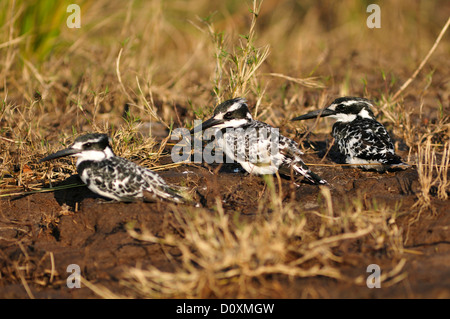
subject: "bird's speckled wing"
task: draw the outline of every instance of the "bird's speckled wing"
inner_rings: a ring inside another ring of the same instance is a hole
[[[182,196],[177,195],[175,191],[167,185],[163,179],[156,173],[150,170],[125,159],[118,157],[114,157],[105,161],[87,163],[83,162],[78,166],[78,172],[83,181],[88,184],[90,189],[103,196],[122,201],[133,201],[137,199],[143,200],[149,198],[148,194],[154,194],[154,199],[159,198],[168,199],[177,202],[183,202]]]
[[[345,123],[337,122],[333,125],[332,136],[336,139],[338,148],[340,152],[348,157],[361,159],[369,161],[376,161],[380,163],[388,165],[401,163],[401,160],[399,156],[395,154],[393,143],[387,131],[382,124],[376,121],[368,119],[358,119],[350,123]]]

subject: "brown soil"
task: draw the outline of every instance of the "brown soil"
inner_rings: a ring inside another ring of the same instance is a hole
[[[126,288],[119,282],[126,267],[153,265],[168,272],[174,269],[172,263],[159,245],[138,241],[127,234],[126,225],[132,221],[137,229],[148,228],[157,236],[172,230],[171,215],[174,205],[162,202],[154,203],[105,203],[84,187],[48,193],[39,193],[17,198],[4,199],[0,201],[0,298],[26,298],[30,296],[22,279],[25,279],[34,298],[99,298],[93,291],[84,286],[79,289],[70,289],[66,287],[67,265],[78,264],[84,278],[96,284],[102,285],[119,294],[126,294]],[[410,253],[404,253],[406,278],[391,286],[374,289],[324,277],[297,279],[275,276],[267,279],[267,284],[272,287],[273,295],[261,295],[262,298],[450,298],[450,217],[447,202],[434,199],[435,213],[423,213],[417,222],[410,224],[412,215],[406,214],[398,218],[397,223],[408,237],[405,247]],[[219,196],[222,200],[226,211],[240,212],[242,219],[253,219],[259,196],[267,190],[261,178],[244,174],[233,165],[223,166],[217,174],[212,174],[210,169],[197,165],[180,167],[160,173],[168,182],[196,187],[203,207],[212,208],[215,204],[214,197]],[[411,207],[417,199],[415,193],[418,189],[417,172],[412,168],[404,171],[382,174],[350,168],[317,167],[313,169],[332,184],[332,194],[337,206],[346,199],[363,193],[365,200],[392,205],[401,202],[402,207]],[[389,255],[382,252],[375,254],[362,250],[345,259],[339,267],[343,273],[367,277],[366,266],[371,263],[379,264],[382,269],[392,269],[398,261],[393,261]],[[317,207],[318,187],[304,183],[292,193],[291,181],[283,180],[282,185],[286,202],[293,200],[305,209]],[[313,163],[318,161],[317,155],[306,155],[306,162]],[[169,254],[176,258],[180,256],[179,251],[168,249]],[[69,184],[79,179],[75,175],[63,182]]]

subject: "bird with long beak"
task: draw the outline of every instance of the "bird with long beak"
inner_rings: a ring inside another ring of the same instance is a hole
[[[254,120],[247,106],[247,101],[243,98],[235,98],[224,102],[220,104],[215,108],[213,116],[198,126],[191,130],[191,134],[211,128],[214,130],[217,144],[230,159],[239,163],[245,171],[251,174],[262,175],[271,175],[277,172],[288,177],[292,176],[296,179],[303,177],[313,184],[323,185],[328,183],[309,169],[300,157],[303,153],[299,148],[296,142],[279,134],[278,130],[263,122]]]
[[[403,169],[408,167],[395,152],[394,145],[390,136],[384,126],[376,120],[374,114],[371,109],[373,103],[368,99],[356,97],[341,97],[333,101],[329,106],[324,109],[312,111],[306,114],[293,118],[292,121],[311,119],[319,117],[328,117],[336,119],[332,129],[332,133],[339,152],[345,157],[345,162],[359,167],[365,169],[374,169],[381,172],[392,169],[399,168]]]
[[[38,162],[43,162],[67,156],[72,156],[77,157],[76,168],[81,179],[91,191],[104,197],[118,201],[132,202],[135,201],[145,201],[152,202],[158,199],[165,199],[177,203],[184,203],[185,199],[172,187],[171,187],[156,173],[147,168],[138,165],[121,157],[115,155],[110,145],[110,138],[105,134],[92,133],[83,135],[77,138],[72,145],[65,149],[61,150],[42,159]]]

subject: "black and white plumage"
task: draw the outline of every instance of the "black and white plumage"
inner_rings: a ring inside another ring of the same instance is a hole
[[[292,119],[292,121],[310,119],[320,117],[330,117],[336,119],[336,123],[333,125],[332,134],[335,140],[339,152],[345,156],[345,162],[348,164],[362,164],[357,166],[364,169],[375,169],[379,171],[383,171],[394,168],[404,168],[408,167],[395,152],[394,145],[387,131],[383,125],[376,120],[371,108],[373,103],[368,99],[356,97],[342,97],[335,100],[325,109],[313,111],[301,116]]]
[[[248,109],[247,102],[244,98],[235,98],[224,102],[220,104],[215,108],[213,117],[191,130],[191,134],[211,128],[214,129],[216,140],[218,145],[230,159],[237,162],[249,173],[259,175],[269,175],[274,174],[278,171],[285,176],[292,176],[297,178],[302,176],[314,184],[326,184],[328,183],[309,169],[300,157],[303,153],[298,147],[296,142],[286,137],[279,134],[278,129],[274,128],[266,123],[254,120]]]
[[[109,137],[105,134],[92,133],[78,137],[71,146],[48,156],[39,161],[42,162],[65,156],[73,156],[78,157],[76,164],[77,171],[81,179],[88,187],[93,192],[104,197],[118,201],[122,201],[129,202],[141,200],[146,201],[154,201],[157,199],[166,199],[178,203],[184,203],[184,198],[173,189],[156,173],[150,170],[125,159],[115,155],[109,143]]]

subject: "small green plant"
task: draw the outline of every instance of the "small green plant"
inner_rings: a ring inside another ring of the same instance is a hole
[[[206,25],[208,33],[215,46],[215,55],[216,63],[215,72],[213,80],[213,91],[218,103],[228,99],[243,96],[247,96],[251,91],[259,100],[264,92],[258,80],[257,72],[269,55],[269,46],[255,47],[256,35],[256,24],[261,6],[263,1],[253,1],[253,8],[249,10],[252,16],[249,32],[246,34],[240,34],[237,46],[231,49],[227,47],[227,43],[224,31],[216,32],[211,21],[213,16],[211,15],[201,21]]]

